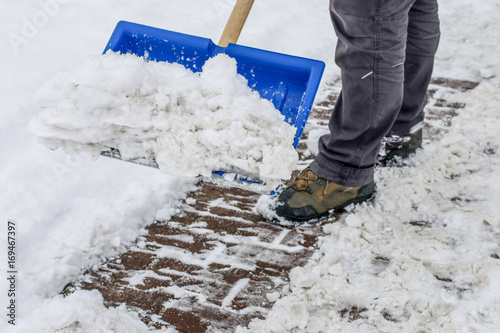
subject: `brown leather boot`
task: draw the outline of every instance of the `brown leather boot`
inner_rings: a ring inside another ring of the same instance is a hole
[[[375,192],[375,183],[373,182],[363,186],[357,187],[352,187],[340,185],[323,178],[319,177],[307,166],[293,181],[286,185],[289,186],[278,195],[275,211],[277,215],[285,218],[291,221],[305,222],[320,218],[343,208],[351,204],[362,202],[372,198]]]

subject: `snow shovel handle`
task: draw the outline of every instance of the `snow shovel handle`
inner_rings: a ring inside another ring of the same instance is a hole
[[[250,11],[253,4],[255,0],[237,0],[232,12],[226,25],[218,45],[221,47],[226,47],[230,43],[236,43]]]

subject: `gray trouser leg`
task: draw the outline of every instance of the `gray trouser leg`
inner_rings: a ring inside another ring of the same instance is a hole
[[[437,16],[437,0],[330,0],[330,10],[337,37],[336,62],[342,70],[342,91],[332,113],[329,126],[330,134],[323,136],[319,143],[319,152],[311,166],[317,175],[343,185],[360,186],[372,181],[375,167],[382,140],[390,131],[396,134],[406,134],[416,121],[423,118],[423,108],[427,88],[432,70],[433,60],[439,35],[439,24]]]
[[[438,44],[440,35],[437,5],[436,1],[415,1],[409,12],[409,18],[407,46],[406,50],[404,92],[402,106],[397,118],[389,134],[401,135],[405,135],[420,128],[423,122],[424,116],[423,110],[426,102],[427,89],[430,81],[434,62],[434,57]]]

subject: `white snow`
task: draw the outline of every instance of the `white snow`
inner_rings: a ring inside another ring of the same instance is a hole
[[[250,280],[249,278],[244,278],[237,281],[237,282],[232,288],[227,295],[222,301],[222,307],[224,307],[228,308],[241,291],[242,290],[247,286]]]
[[[208,60],[200,73],[194,73],[178,64],[149,61],[134,55],[122,55],[108,51],[105,55],[91,57],[81,66],[69,72],[59,74],[44,85],[35,95],[35,104],[44,110],[30,123],[28,129],[40,138],[40,142],[52,149],[62,148],[68,154],[87,152],[96,156],[110,147],[119,148],[122,158],[127,159],[154,156],[160,170],[168,174],[187,177],[205,176],[210,177],[213,170],[236,171],[261,180],[271,189],[277,188],[282,179],[287,179],[295,167],[298,157],[293,144],[296,129],[284,121],[284,116],[267,100],[262,98],[248,86],[246,79],[236,73],[236,60],[223,54]]]
[[[453,119],[450,131],[438,142],[432,142],[406,167],[399,169],[380,169],[377,174],[379,192],[375,204],[360,206],[343,220],[323,227],[327,233],[309,264],[292,272],[288,294],[284,290],[265,320],[256,320],[247,328],[237,328],[242,332],[496,332],[500,326],[500,262],[491,255],[500,253],[499,203],[500,199],[500,128],[498,108],[500,104],[499,57],[500,5],[497,0],[485,0],[479,4],[466,0],[440,0],[442,38],[436,61],[435,76],[479,81],[480,85],[472,91],[455,97],[468,105]],[[59,151],[53,152],[38,144],[34,136],[26,131],[30,119],[42,111],[31,102],[37,89],[58,73],[74,70],[86,60],[101,53],[118,20],[127,20],[218,40],[234,3],[228,0],[148,0],[139,2],[130,0],[20,0],[3,2],[0,17],[0,73],[0,99],[2,104],[0,130],[0,222],[1,271],[5,274],[0,280],[1,330],[12,332],[142,332],[148,330],[134,312],[124,307],[105,308],[100,294],[81,290],[65,298],[59,295],[63,287],[102,259],[122,252],[142,234],[155,215],[166,217],[175,213],[178,201],[195,188],[195,180],[171,177],[155,170],[109,159],[90,160],[88,155],[71,156]],[[324,80],[337,79],[339,71],[333,61],[335,39],[326,0],[274,0],[255,2],[239,41],[243,45],[323,60],[328,64]],[[16,326],[7,324],[7,224],[8,220],[16,222],[17,313]],[[353,306],[366,309],[357,320],[350,321],[339,314]]]
[[[30,317],[30,321],[20,320],[16,327],[16,331],[23,332],[60,332],[71,333],[106,332],[149,332],[148,326],[141,322],[137,314],[127,311],[125,305],[121,305],[115,308],[112,307],[108,308],[103,305],[103,298],[99,291],[78,291],[69,295],[65,298],[61,295],[43,300],[39,305],[40,308],[33,310]]]

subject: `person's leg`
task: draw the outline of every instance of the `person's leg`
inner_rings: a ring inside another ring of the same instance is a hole
[[[369,199],[375,191],[373,175],[382,139],[392,130],[393,134],[410,132],[412,127],[422,119],[422,111],[439,35],[436,0],[331,0],[330,8],[333,22],[339,39],[336,52],[336,60],[342,71],[343,90],[334,108],[329,124],[330,134],[321,138],[319,153],[312,164],[297,176],[279,196],[275,210],[278,216],[298,221],[307,221],[327,214],[329,210],[334,210]]]
[[[342,185],[359,186],[372,182],[376,163],[382,140],[390,131],[399,113],[403,102],[405,71],[404,65],[405,61],[408,22],[408,14],[415,0],[331,0],[330,7],[331,16],[338,38],[336,53],[336,61],[342,71],[342,92],[334,108],[329,125],[330,133],[321,138],[319,145],[319,152],[311,166],[312,170],[319,176]]]
[[[426,101],[428,87],[433,69],[434,59],[438,44],[440,35],[437,0],[416,0],[409,12],[409,17],[405,69],[405,76],[403,100],[400,112],[388,135],[383,141],[383,148],[380,153],[379,164],[384,165],[391,165],[400,166],[403,160],[412,155],[422,146],[422,130],[424,119],[424,108]]]
[[[390,130],[400,110],[403,99],[404,68],[408,19],[408,13],[414,0],[331,0],[330,5],[331,16],[338,38],[336,53],[336,62],[342,70],[342,92],[334,108],[329,124],[330,134],[321,138],[319,145],[319,152],[311,166],[302,171],[288,187],[280,193],[275,210],[276,214],[289,220],[306,221],[326,215],[332,210],[340,209],[350,204],[365,201],[373,195],[375,188],[373,180],[374,170],[382,140]]]
[[[416,0],[409,12],[409,20],[407,38],[406,56],[404,69],[405,73],[404,90],[402,106],[398,116],[390,132],[391,135],[403,136],[414,133],[422,127],[428,86],[431,78],[434,62],[434,57],[438,46],[440,35],[437,0]]]

